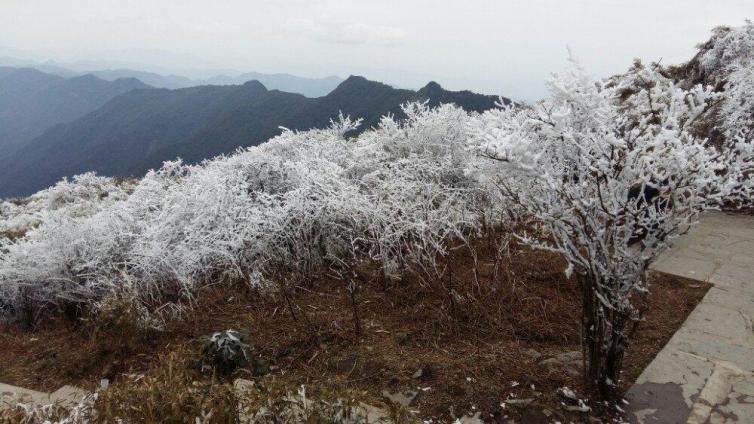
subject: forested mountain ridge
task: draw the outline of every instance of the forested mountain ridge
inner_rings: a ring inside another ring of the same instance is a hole
[[[52,125],[71,121],[97,109],[113,98],[132,90],[149,87],[140,81],[132,78],[125,78],[108,81],[89,75],[67,78],[42,72],[35,69],[24,68],[0,67],[0,157],[4,156],[40,135]]]
[[[175,90],[161,89],[134,90],[113,99],[101,108],[72,122],[53,127],[11,157],[0,161],[0,197],[23,196],[48,186],[63,178],[90,171],[109,176],[141,176],[149,169],[160,167],[163,161],[179,157],[192,164],[243,147],[257,145],[278,134],[281,126],[298,130],[324,127],[340,113],[363,119],[359,132],[375,125],[388,113],[402,118],[401,104],[416,100],[427,101],[433,106],[442,103],[454,103],[470,111],[481,111],[493,108],[501,98],[465,92],[445,91],[434,82],[417,91],[398,89],[352,75],[328,95],[318,98],[308,98],[302,95],[267,89],[258,80],[235,86],[203,86]]]

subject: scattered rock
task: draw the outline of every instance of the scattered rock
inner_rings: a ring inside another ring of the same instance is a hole
[[[580,403],[577,405],[561,405],[564,410],[572,412],[580,412],[585,413],[590,411],[591,409],[590,407],[583,404],[584,403]]]
[[[423,368],[419,368],[412,376],[412,378],[416,379],[420,379],[423,377],[425,373]]]
[[[410,390],[402,392],[391,393],[386,390],[382,392],[382,396],[392,402],[401,406],[406,407],[410,406],[416,399],[420,392]]]
[[[576,395],[574,391],[567,387],[562,387],[557,390],[558,395],[564,400],[568,402],[573,404],[578,403],[579,399]]]
[[[579,398],[573,390],[567,387],[562,387],[557,390],[557,392],[561,400],[561,406],[564,410],[572,412],[580,412],[585,413],[590,411],[591,409],[583,400]]]
[[[534,398],[526,398],[518,399],[512,398],[514,399],[508,399],[504,401],[506,404],[519,408],[525,408],[529,406],[533,401],[534,403]]]
[[[569,351],[541,361],[538,363],[551,371],[563,371],[571,377],[577,377],[581,375],[582,369],[582,353],[579,351]]]
[[[456,423],[465,424],[484,424],[484,422],[480,419],[482,413],[478,412],[472,416],[466,415],[460,418],[456,421]]]

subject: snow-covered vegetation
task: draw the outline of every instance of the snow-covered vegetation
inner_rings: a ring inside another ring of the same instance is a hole
[[[431,110],[420,104],[406,105],[408,119],[400,123],[387,116],[377,128],[351,140],[345,135],[359,123],[343,117],[328,129],[299,132],[285,131],[267,144],[191,167],[172,161],[130,187],[118,187],[110,179],[86,175],[34,195],[25,207],[6,204],[14,230],[24,236],[3,241],[0,262],[0,301],[5,315],[19,314],[30,300],[37,304],[55,304],[62,301],[96,303],[124,287],[151,304],[189,300],[200,286],[221,281],[243,281],[265,289],[265,278],[271,271],[309,272],[330,259],[366,258],[378,262],[388,274],[401,266],[414,266],[431,274],[437,257],[446,253],[446,241],[475,230],[483,218],[498,217],[503,202],[491,198],[479,176],[485,168],[492,168],[466,148],[467,126],[473,116],[451,105]]]
[[[15,202],[7,201],[0,203],[0,234],[10,237],[23,235],[26,231],[37,226],[42,222],[49,220],[51,215],[64,215],[69,218],[89,216],[113,202],[123,200],[127,197],[131,184],[126,181],[116,183],[113,179],[99,176],[92,173],[87,173],[73,177],[72,181],[64,180],[53,187],[41,191],[25,199],[21,199]]]
[[[747,20],[746,25],[737,28],[721,27],[714,30],[713,36],[709,42],[703,45],[699,57],[699,65],[701,73],[706,77],[708,83],[718,85],[725,93],[719,110],[720,128],[726,137],[739,137],[750,143],[754,138],[754,99],[752,95],[754,91],[754,24]]]
[[[634,301],[648,291],[645,277],[649,266],[694,220],[704,209],[748,195],[747,172],[750,164],[741,158],[751,158],[751,147],[734,138],[721,149],[694,135],[694,126],[698,118],[711,108],[721,96],[710,87],[695,86],[685,91],[654,69],[638,65],[618,78],[598,82],[590,81],[580,69],[559,77],[550,82],[551,97],[529,108],[508,109],[489,112],[474,120],[482,153],[500,161],[514,163],[520,171],[499,175],[499,181],[506,198],[523,208],[525,214],[544,226],[540,234],[549,234],[552,240],[525,238],[532,245],[561,252],[569,264],[568,273],[574,272],[579,279],[584,298],[583,324],[588,365],[588,384],[606,394],[618,380],[623,356],[628,343],[627,325],[641,317],[643,303]]]
[[[519,220],[531,232],[517,236],[534,246],[561,252],[583,288],[585,339],[589,384],[604,393],[617,382],[631,322],[640,318],[648,266],[705,210],[751,197],[754,30],[749,22],[743,27],[716,31],[698,63],[717,79],[713,86],[673,80],[661,67],[637,64],[625,74],[596,82],[578,67],[550,81],[551,96],[535,105],[510,107],[474,114],[448,104],[434,109],[415,103],[405,105],[406,119],[399,122],[389,116],[358,137],[348,137],[360,122],[342,116],[328,128],[302,132],[286,131],[263,145],[194,165],[170,162],[136,182],[122,183],[88,174],[63,182],[26,200],[0,205],[0,230],[8,235],[0,242],[0,315],[16,318],[32,307],[75,303],[102,307],[110,297],[126,298],[157,314],[191,303],[199,287],[225,282],[243,282],[264,292],[292,275],[305,275],[327,266],[352,267],[363,261],[373,262],[387,279],[408,269],[428,281],[440,279],[447,263],[441,260],[472,235]],[[712,142],[702,127],[724,134],[724,142]]]

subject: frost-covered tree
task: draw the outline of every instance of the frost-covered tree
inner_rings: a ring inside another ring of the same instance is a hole
[[[743,27],[720,27],[715,29],[712,37],[702,48],[699,57],[699,66],[702,73],[706,76],[709,83],[718,85],[724,95],[718,114],[718,124],[722,133],[729,139],[739,138],[748,143],[754,143],[754,24],[749,20]]]
[[[726,148],[726,143],[752,143],[754,139],[754,97],[750,94],[754,92],[754,24],[747,20],[744,25],[737,27],[721,26],[714,29],[711,38],[698,46],[699,52],[689,62],[676,66],[670,66],[666,71],[686,89],[698,84],[711,85],[716,92],[722,94],[718,102],[700,122],[699,133],[710,138],[721,148]]]
[[[585,375],[588,386],[604,395],[609,394],[618,381],[632,326],[641,313],[640,300],[648,288],[646,276],[649,265],[671,244],[672,240],[687,229],[701,211],[737,194],[745,174],[740,162],[732,163],[705,140],[695,138],[690,130],[698,116],[704,113],[716,96],[709,87],[696,86],[686,92],[653,69],[637,66],[624,76],[606,81],[592,81],[577,65],[572,72],[553,78],[549,83],[550,97],[528,108],[511,108],[489,111],[471,122],[474,145],[483,155],[512,165],[509,171],[500,175],[500,186],[505,195],[519,205],[538,227],[540,237],[522,235],[523,239],[533,245],[562,253],[568,264],[567,273],[577,276],[583,295],[583,346],[587,367]]]

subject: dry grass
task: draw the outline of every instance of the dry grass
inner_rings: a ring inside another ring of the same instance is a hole
[[[172,384],[164,372],[165,359],[176,351],[189,358],[201,350],[200,336],[229,328],[249,330],[249,340],[269,366],[276,381],[284,387],[304,385],[314,397],[335,389],[359,392],[362,400],[375,405],[383,403],[382,392],[423,388],[411,409],[419,410],[421,417],[447,419],[475,410],[501,421],[506,416],[526,419],[532,410],[551,409],[554,419],[569,421],[584,418],[561,410],[555,391],[563,385],[582,391],[582,381],[559,370],[547,370],[538,361],[566,351],[580,350],[580,294],[575,282],[564,278],[562,260],[550,253],[518,248],[496,276],[493,243],[481,239],[476,244],[480,254],[476,275],[471,256],[458,249],[451,260],[452,278],[422,286],[417,277],[409,274],[385,288],[369,269],[359,270],[360,280],[354,297],[362,331],[357,335],[351,299],[342,282],[324,275],[311,275],[297,284],[288,304],[281,296],[262,296],[245,288],[220,285],[202,291],[198,308],[169,324],[164,332],[100,331],[103,323],[48,321],[31,333],[11,328],[0,337],[0,381],[43,390],[53,390],[66,383],[92,389],[101,378],[110,378],[114,385],[129,384],[127,374],[147,374],[155,384]],[[651,308],[626,357],[622,387],[626,389],[672,335],[709,287],[660,274],[652,275]],[[240,370],[232,377],[192,376],[208,387],[226,387],[234,377],[255,378],[249,370]],[[512,394],[520,398],[536,397],[535,403],[526,410],[499,406]],[[135,402],[149,394],[135,394],[133,398],[120,399]],[[542,356],[538,360],[530,354],[535,350]],[[424,370],[418,379],[413,376],[419,369]]]

